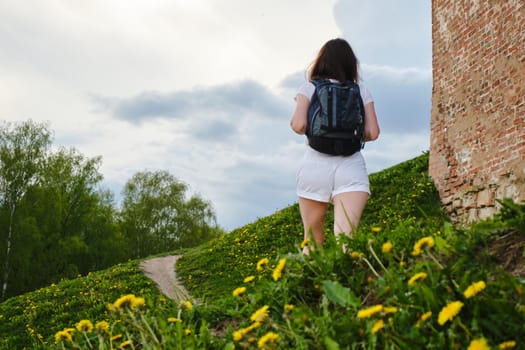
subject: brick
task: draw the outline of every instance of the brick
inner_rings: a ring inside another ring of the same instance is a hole
[[[478,220],[484,220],[492,217],[494,214],[496,210],[496,208],[494,207],[486,207],[484,208],[480,208],[477,213],[478,217]]]
[[[495,7],[493,0],[477,0],[474,8],[469,0],[432,0],[432,18],[433,76],[429,174],[433,178],[440,195],[447,197],[448,209],[458,222],[472,221],[491,215],[496,199],[505,196],[525,198],[525,173],[523,160],[525,155],[525,55],[519,43],[523,42],[523,29],[525,25],[525,14],[523,0],[506,0]],[[516,169],[514,178],[508,176],[510,169]]]
[[[485,189],[477,193],[477,198],[476,203],[478,208],[488,207],[489,206],[493,206],[494,204],[494,199],[493,201],[494,196],[493,192],[489,189]]]

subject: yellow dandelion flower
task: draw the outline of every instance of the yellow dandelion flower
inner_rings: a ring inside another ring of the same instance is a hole
[[[413,285],[418,281],[426,279],[428,275],[424,272],[421,272],[417,273],[409,279],[408,284],[409,285]]]
[[[369,318],[375,314],[383,311],[383,305],[380,304],[358,311],[357,317],[360,318]]]
[[[397,308],[395,307],[384,307],[383,309],[383,313],[388,314],[395,313],[397,312]]]
[[[284,268],[286,263],[286,259],[280,259],[278,264],[274,270],[272,274],[272,277],[274,281],[276,281],[280,279]]]
[[[427,312],[421,315],[420,320],[424,322],[425,321],[426,321],[432,316],[432,312],[430,311]]]
[[[115,310],[120,310],[129,309],[133,310],[139,307],[145,306],[145,302],[144,298],[139,298],[132,294],[128,294],[121,297],[116,300],[114,304],[110,306],[110,309]]]
[[[246,327],[250,329],[250,331],[254,329],[259,328],[261,327],[261,323],[256,321],[257,322],[255,322],[251,325],[248,327]]]
[[[119,348],[120,349],[124,349],[132,346],[132,344],[131,340],[127,340],[123,342],[119,345],[118,349]]]
[[[71,342],[72,340],[72,334],[64,330],[60,331],[55,334],[55,341],[57,344],[61,342]]]
[[[504,342],[503,342],[498,345],[498,349],[501,350],[514,348],[516,346],[516,342],[514,341],[506,341]]]
[[[419,328],[423,322],[427,321],[432,315],[432,312],[430,311],[421,315],[415,326],[417,328]]]
[[[72,335],[74,334],[75,330],[75,328],[66,328],[62,331],[64,331]]]
[[[352,258],[356,259],[360,258],[363,254],[359,252],[353,251],[355,252],[351,252],[350,255]]]
[[[252,276],[247,276],[243,281],[244,283],[248,283],[253,281],[255,278],[255,276],[251,275]]]
[[[268,258],[261,258],[257,263],[256,267],[257,271],[261,271],[263,270],[265,265],[269,264],[269,262]]]
[[[372,333],[373,334],[377,333],[380,329],[384,328],[384,322],[381,318],[380,320],[376,321],[372,327],[371,331]]]
[[[393,247],[393,244],[389,241],[385,243],[382,246],[382,252],[385,253],[390,253]]]
[[[243,339],[245,335],[249,333],[253,330],[260,327],[261,325],[262,324],[258,322],[254,322],[253,324],[248,327],[238,330],[233,333],[233,337],[234,341],[239,341]]]
[[[240,296],[241,295],[246,292],[246,287],[239,287],[235,289],[232,293],[234,297]]]
[[[141,297],[135,297],[132,304],[132,309],[136,309],[144,306],[145,304],[145,299]]]
[[[472,340],[467,350],[490,350],[490,348],[487,343],[487,341],[485,338],[482,338],[478,339]]]
[[[185,331],[184,330],[186,336],[193,334],[192,333],[191,329],[186,328]]]
[[[91,321],[87,320],[81,320],[80,322],[76,323],[76,328],[79,332],[86,333],[90,333],[93,329],[93,325]]]
[[[267,345],[275,343],[279,338],[279,335],[273,332],[269,332],[267,333],[259,339],[258,344],[258,348],[261,349],[266,349],[267,347]]]
[[[285,312],[289,312],[293,310],[295,306],[292,304],[285,304],[284,308]]]
[[[95,328],[100,331],[107,333],[109,332],[110,325],[109,324],[107,321],[100,321],[95,324]]]
[[[434,240],[432,237],[428,236],[422,238],[416,242],[413,248],[412,254],[413,256],[417,256],[421,254],[423,248],[426,246],[430,248],[434,246]]]
[[[236,331],[233,332],[233,337],[234,341],[238,342],[242,340],[244,336],[244,333],[240,330]]]
[[[304,248],[310,241],[309,239],[305,239],[301,242],[300,247],[300,248]]]
[[[255,329],[259,328],[261,325],[261,323],[256,321],[249,326],[243,329],[244,333],[246,334],[250,332]]]
[[[183,305],[185,309],[189,311],[193,309],[193,305],[191,301],[187,300],[185,301],[181,301],[181,305]]]
[[[118,334],[114,336],[109,339],[113,342],[114,341],[116,341],[122,338],[123,336],[122,334]]]
[[[267,304],[256,311],[251,315],[250,320],[261,323],[267,318],[269,314],[268,311],[269,307]]]
[[[174,317],[168,317],[167,320],[169,323],[173,323],[182,322],[182,320],[178,318]]]
[[[132,302],[135,297],[133,294],[127,294],[129,295],[125,295],[119,298],[114,302],[113,307],[118,310],[126,308],[131,308]]]
[[[373,233],[377,233],[381,232],[381,228],[379,227],[372,227],[371,230]]]
[[[443,325],[448,321],[453,319],[460,311],[464,304],[462,302],[458,301],[454,301],[443,307],[438,316],[438,321],[439,325]]]
[[[483,281],[479,281],[470,285],[464,292],[464,295],[466,299],[470,298],[474,296],[486,288],[486,283]]]

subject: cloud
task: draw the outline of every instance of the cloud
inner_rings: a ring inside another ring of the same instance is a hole
[[[105,96],[92,95],[92,101],[94,105],[94,110],[99,112],[110,111],[114,117],[134,123],[144,122],[149,119],[161,118],[178,119],[188,119],[195,115],[215,117],[231,117],[235,118],[256,113],[260,117],[274,119],[286,113],[287,107],[283,99],[273,93],[267,88],[261,84],[250,80],[243,81],[208,87],[196,87],[191,89],[169,93],[164,93],[153,91],[142,92],[132,97],[118,99]]]
[[[306,80],[308,79],[306,69],[305,71],[301,71],[295,72],[287,76],[280,82],[279,87],[286,90],[290,91],[291,90],[296,91],[299,86]]]
[[[335,19],[345,38],[349,40],[361,62],[395,66],[431,66],[431,1],[398,0],[394,1],[386,0],[364,1],[360,0],[339,0],[335,3],[333,11]]]
[[[432,80],[432,71],[430,67],[426,68],[422,68],[421,66],[405,67],[401,67],[389,65],[382,65],[368,64],[364,63],[359,66],[366,74],[370,78],[380,77],[385,79],[395,81],[402,84],[404,83],[419,82],[423,81],[427,82]]]
[[[365,80],[364,84],[370,89],[375,101],[375,106],[381,129],[391,132],[395,132],[401,135],[408,133],[418,133],[427,132],[430,128],[431,96],[432,78],[428,71],[417,68],[405,69],[396,69],[396,67],[372,67],[364,65],[363,69]]]
[[[235,155],[233,161],[227,166],[222,169],[222,179],[229,179],[222,183],[216,200],[220,205],[221,209],[219,213],[224,223],[230,227],[235,226],[235,223],[240,221],[249,222],[272,213],[297,201],[295,190],[295,174],[304,150],[304,143],[299,145],[289,141],[281,146],[280,151],[255,154],[240,153]],[[227,197],[227,201],[221,202]]]
[[[385,130],[377,141],[366,144],[363,152],[367,162],[367,168],[370,173],[374,173],[420,155],[424,152],[428,151],[429,137],[429,131],[424,131],[420,133],[409,133],[401,134]]]
[[[237,126],[232,122],[223,121],[219,120],[213,120],[210,122],[202,125],[198,128],[193,129],[192,135],[195,139],[199,139],[207,141],[233,141],[238,133]]]
[[[271,213],[296,201],[295,190],[295,171],[304,150],[304,137],[296,137],[288,126],[294,104],[290,94],[273,92],[267,87],[254,81],[245,80],[215,86],[199,87],[169,93],[145,92],[129,97],[120,99],[104,96],[93,96],[92,101],[98,113],[111,113],[111,121],[130,126],[124,129],[133,130],[129,137],[141,138],[140,151],[134,154],[137,164],[148,164],[150,169],[166,169],[188,184],[192,190],[211,200],[216,209],[220,224],[229,229]],[[136,158],[146,151],[149,155],[148,159]],[[161,129],[161,133],[153,131]]]

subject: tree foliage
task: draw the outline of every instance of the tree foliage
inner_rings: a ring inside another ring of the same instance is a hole
[[[1,214],[4,218],[5,225],[0,234],[2,239],[3,247],[2,282],[0,300],[5,298],[9,282],[9,273],[11,269],[13,242],[16,238],[16,216],[18,207],[26,192],[33,186],[37,184],[42,164],[50,144],[50,133],[41,125],[30,122],[16,125],[7,124],[0,127],[0,192],[2,208]]]
[[[215,236],[218,231],[215,215],[210,203],[195,195],[186,199],[187,185],[179,181],[166,171],[145,171],[135,174],[126,184],[123,191],[123,202],[121,214],[122,227],[130,248],[132,256],[138,258],[165,251],[183,247],[195,246]]]
[[[198,244],[215,235],[218,231],[212,206],[198,196],[187,197],[187,186],[165,171],[137,173],[125,186],[122,210],[117,209],[112,193],[101,188],[102,175],[99,170],[102,162],[101,157],[88,158],[76,150],[63,148],[51,150],[52,138],[48,125],[28,121],[15,124],[3,123],[0,127],[0,266],[1,300],[66,278],[70,278],[107,267],[134,257],[147,255]]]

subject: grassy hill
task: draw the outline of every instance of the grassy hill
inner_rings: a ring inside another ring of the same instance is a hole
[[[303,238],[298,206],[294,204],[199,247],[184,252],[177,266],[177,273],[197,302],[166,300],[138,268],[139,261],[133,261],[10,299],[0,304],[0,349],[46,348],[213,349],[254,348],[297,349],[454,349],[525,348],[525,309],[523,261],[523,246],[525,239],[525,206],[506,201],[501,214],[491,220],[475,224],[467,229],[454,228],[441,210],[438,195],[427,174],[428,153],[370,176],[372,195],[354,239],[337,241],[327,234],[327,243],[308,256],[299,253]],[[325,230],[331,231],[331,213]]]

